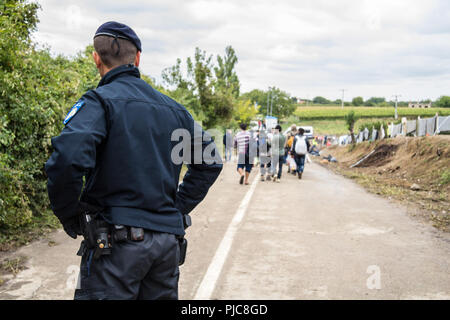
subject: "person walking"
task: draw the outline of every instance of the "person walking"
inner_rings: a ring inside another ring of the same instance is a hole
[[[271,179],[270,169],[271,163],[271,145],[269,139],[265,130],[261,130],[259,135],[258,144],[258,148],[260,164],[260,171],[261,181],[265,181],[267,179],[269,182]],[[266,176],[267,173],[267,178]]]
[[[288,138],[286,140],[285,152],[286,154],[286,160],[288,167],[288,173],[291,173],[295,175],[296,171],[295,170],[296,167],[294,162],[293,164],[291,160],[289,160],[294,158],[290,156],[292,155],[291,151],[294,139],[297,134],[297,129],[296,125],[292,125],[289,134]]]
[[[233,143],[233,139],[232,134],[230,129],[227,129],[226,132],[223,137],[223,141],[225,157],[225,161],[230,161],[232,156]]]
[[[234,146],[238,156],[238,161],[237,170],[240,176],[239,184],[243,184],[247,185],[249,184],[248,180],[253,166],[253,159],[251,155],[250,148],[250,144],[251,140],[253,140],[250,134],[247,130],[247,124],[241,123],[240,125],[241,131],[235,135]]]
[[[298,179],[302,179],[302,175],[304,170],[305,160],[307,153],[310,148],[310,144],[304,135],[304,129],[300,128],[297,135],[296,135],[292,146],[291,153],[296,163],[296,172],[298,175]]]
[[[47,187],[52,210],[61,222],[66,233],[74,239],[81,234],[84,238],[78,253],[81,257],[80,274],[74,298],[78,300],[93,299],[178,299],[179,264],[183,263],[186,250],[185,228],[190,225],[189,213],[202,201],[222,170],[222,162],[212,139],[206,139],[206,134],[183,106],[153,88],[140,78],[139,66],[142,48],[140,39],[129,26],[116,22],[105,22],[95,32],[93,59],[101,77],[97,88],[86,92],[75,104],[64,119],[65,126],[59,136],[52,138],[53,153],[44,166],[48,179]],[[172,141],[172,134],[177,129],[187,133],[190,138],[184,141],[189,150],[214,150],[210,158],[188,159],[187,172],[179,186],[179,178],[183,161],[173,160],[172,153],[176,142]]]
[[[279,182],[282,174],[282,168],[284,163],[285,157],[285,150],[286,138],[281,132],[282,129],[280,125],[277,125],[275,128],[273,137],[272,138],[271,170],[274,183],[275,182]]]

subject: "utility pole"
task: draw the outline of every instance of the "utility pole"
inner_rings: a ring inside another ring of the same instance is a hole
[[[394,98],[395,96],[395,118],[397,121],[398,117],[398,113],[397,109],[398,105],[398,97],[401,97],[401,95],[393,95]]]
[[[273,96],[274,96],[272,93],[271,97],[270,112],[270,116],[272,116],[273,104]]]
[[[342,97],[341,106],[342,110],[344,107],[344,92],[348,90],[345,89],[341,89],[342,93]]]

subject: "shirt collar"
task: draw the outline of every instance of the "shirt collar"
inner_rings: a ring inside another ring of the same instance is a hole
[[[115,68],[111,70],[103,76],[98,85],[97,88],[99,87],[110,83],[115,79],[120,76],[124,74],[127,74],[140,78],[140,74],[139,69],[132,64],[126,64]]]

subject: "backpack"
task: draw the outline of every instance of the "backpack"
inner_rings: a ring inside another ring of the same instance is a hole
[[[307,145],[305,139],[305,137],[296,137],[295,152],[298,155],[306,155],[307,151]]]
[[[294,136],[290,136],[288,139],[287,145],[290,149],[291,148],[294,140]]]

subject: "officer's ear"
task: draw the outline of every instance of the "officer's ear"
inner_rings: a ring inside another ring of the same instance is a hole
[[[96,51],[93,51],[92,55],[96,65],[97,69],[100,69],[103,63],[101,60],[101,59],[99,55]]]
[[[141,52],[139,51],[138,50],[135,58],[134,65],[137,67],[139,67],[140,62],[140,58]]]

